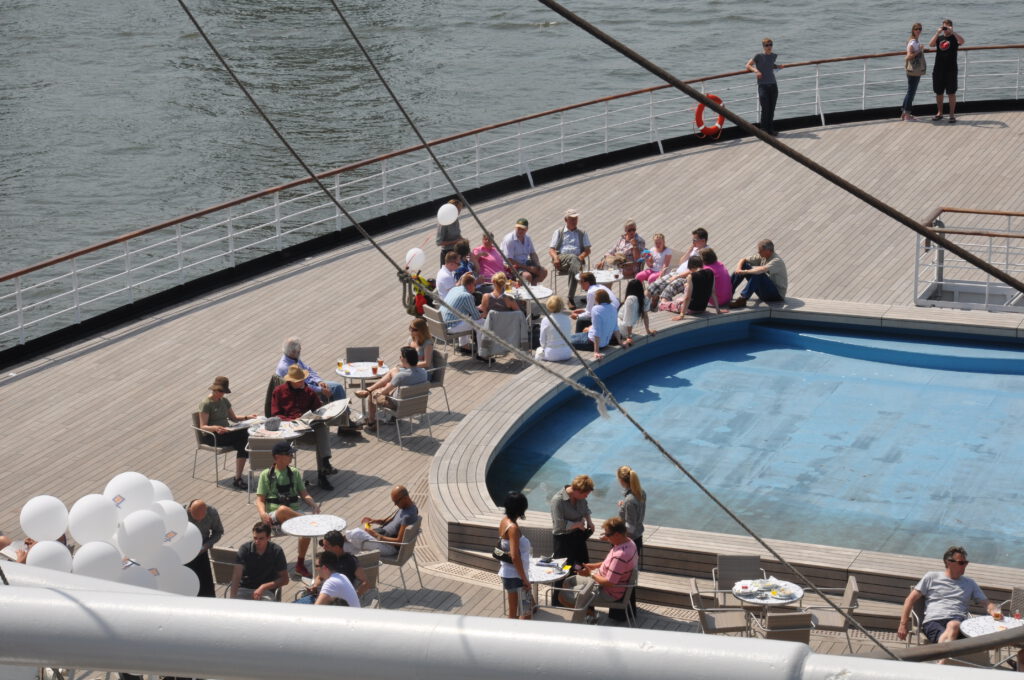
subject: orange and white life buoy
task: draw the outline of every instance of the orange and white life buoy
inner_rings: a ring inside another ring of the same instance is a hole
[[[719,114],[715,125],[711,126],[705,126],[703,116],[705,109],[705,105],[702,101],[697,107],[695,113],[695,125],[700,129],[699,136],[704,137],[713,137],[717,138],[720,135],[725,122],[725,116]],[[722,104],[722,99],[716,95],[708,93],[707,98],[719,104]]]

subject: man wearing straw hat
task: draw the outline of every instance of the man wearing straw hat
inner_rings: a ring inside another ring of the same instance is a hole
[[[271,398],[271,416],[276,416],[289,421],[298,419],[308,411],[315,410],[321,406],[320,397],[305,383],[309,373],[296,364],[292,364],[284,375],[284,383],[273,390]],[[318,471],[318,483],[321,489],[330,491],[334,488],[328,480],[328,475],[337,472],[330,463],[332,453],[329,442],[328,426],[324,420],[315,420],[310,424],[315,439]]]

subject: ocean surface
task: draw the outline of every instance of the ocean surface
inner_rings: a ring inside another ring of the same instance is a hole
[[[0,237],[0,273],[303,176],[219,65],[176,2],[143,0],[72,3],[49,0],[0,0]],[[536,2],[481,3],[462,0],[383,2],[352,0],[339,5],[428,139],[605,95],[658,84],[655,79]],[[631,0],[580,0],[567,6],[682,78],[739,70],[770,35],[783,62],[901,50],[913,21],[922,21],[927,37],[949,15],[969,44],[1011,44],[1024,40],[1024,2],[971,0],[894,8],[884,1],[784,0],[770,4],[721,0]],[[296,148],[316,170],[325,170],[416,143],[414,138],[327,1],[186,0],[202,25]]]

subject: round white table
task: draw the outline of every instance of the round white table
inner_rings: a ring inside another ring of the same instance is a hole
[[[302,515],[287,520],[281,524],[281,529],[284,533],[301,538],[318,538],[333,530],[344,531],[347,525],[346,520],[337,516],[325,514],[312,514],[308,515]],[[315,571],[317,552],[317,545],[314,541],[312,554],[313,566]]]
[[[596,284],[607,284],[622,280],[624,278],[620,269],[592,269],[591,272],[595,277]],[[582,273],[576,275],[577,281]]]
[[[532,286],[513,288],[511,292],[512,297],[518,301],[532,301],[526,290],[528,289],[538,301],[543,301],[549,298],[553,293],[552,289],[539,285]]]
[[[287,421],[281,420],[278,430],[267,430],[264,423],[251,426],[248,430],[250,438],[266,439],[287,440],[295,439],[310,431],[310,428],[296,421]]]
[[[971,617],[961,622],[960,629],[961,633],[967,637],[976,637],[995,633],[1010,629],[1017,628],[1024,626],[1024,619],[1017,619],[1005,616],[999,622],[989,615]]]
[[[735,583],[732,589],[733,595],[743,602],[764,607],[776,605],[786,605],[795,603],[800,601],[804,594],[803,588],[791,582],[771,578],[767,579],[742,580]]]
[[[336,368],[335,372],[342,377],[360,382],[360,389],[366,389],[367,381],[375,381],[382,376],[387,374],[390,368],[387,364],[380,365],[376,362],[344,362],[343,368]],[[365,396],[361,401],[362,412],[365,416],[367,409]],[[375,373],[373,368],[377,368]]]

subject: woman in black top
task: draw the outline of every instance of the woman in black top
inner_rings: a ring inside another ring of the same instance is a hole
[[[712,298],[714,287],[714,273],[709,269],[703,268],[703,261],[701,257],[696,255],[690,257],[687,264],[690,274],[687,281],[683,299],[680,305],[680,313],[672,319],[678,321],[684,319],[687,313],[702,313],[706,311],[710,299],[718,311],[717,300]]]

